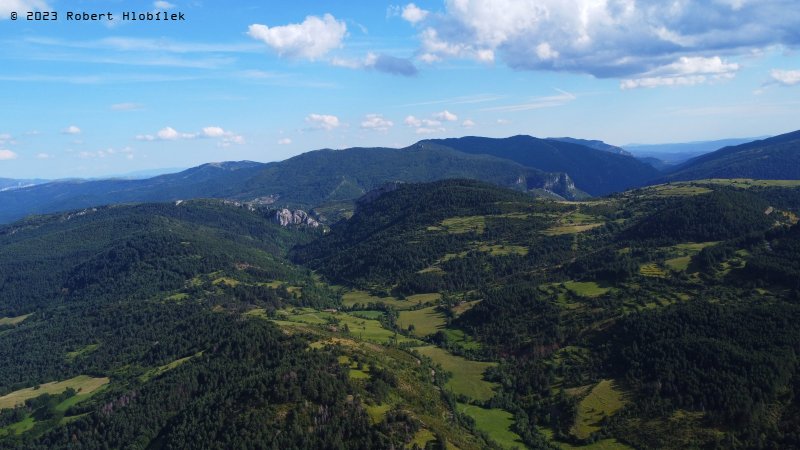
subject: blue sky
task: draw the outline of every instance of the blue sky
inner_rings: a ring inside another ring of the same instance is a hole
[[[613,144],[676,142],[779,134],[800,129],[800,11],[795,0],[453,0],[404,2],[356,1],[242,1],[0,0],[0,177],[24,178],[93,177],[166,167],[188,167],[211,161],[239,160],[276,161],[313,149],[358,146],[406,146],[424,138],[475,135],[502,137],[518,134],[601,139]],[[122,22],[122,11],[184,13],[185,22]],[[114,22],[66,21],[67,12],[114,13]],[[25,11],[57,11],[57,22],[27,22]]]

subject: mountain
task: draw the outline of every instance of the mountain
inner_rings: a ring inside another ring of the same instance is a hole
[[[559,138],[548,138],[548,140],[558,141],[563,142],[581,145],[598,150],[605,151],[611,153],[627,156],[633,156],[631,153],[618,146],[611,145],[599,140],[589,140],[566,137],[561,137]]]
[[[800,131],[794,132],[735,146],[726,147],[711,153],[694,158],[677,167],[666,179],[670,180],[689,180],[723,178],[745,178],[775,180],[779,179],[792,180],[800,179]]]
[[[49,180],[39,179],[18,179],[0,178],[0,192],[4,191],[13,190],[45,183],[49,182]]]
[[[482,155],[490,155],[511,160],[528,167],[532,167],[549,172],[565,172],[574,180],[576,187],[592,195],[602,195],[644,185],[649,181],[659,176],[659,172],[654,168],[629,156],[615,154],[572,143],[536,138],[529,136],[515,136],[510,138],[500,139],[477,137],[469,137],[423,141],[421,145],[441,145],[471,154]]]
[[[724,147],[734,146],[765,138],[763,137],[758,137],[754,138],[739,138],[705,141],[700,141],[680,143],[650,144],[632,144],[621,146],[627,151],[631,153],[635,156],[650,156],[671,161],[690,155],[693,157],[720,149]]]
[[[355,148],[343,150],[321,150],[309,152],[281,162],[265,164],[247,161],[205,164],[179,173],[164,175],[144,180],[130,180],[70,181],[56,182],[0,193],[0,222],[8,222],[32,214],[69,210],[116,203],[166,201],[196,198],[223,198],[307,208],[326,202],[352,200],[389,181],[420,182],[451,178],[472,178],[522,190],[544,189],[570,199],[582,195],[565,173],[548,173],[507,160],[487,155],[472,155],[435,145],[417,146],[401,149],[379,148]]]

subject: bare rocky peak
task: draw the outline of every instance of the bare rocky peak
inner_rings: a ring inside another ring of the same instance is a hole
[[[315,228],[319,227],[320,223],[303,210],[295,210],[293,211],[285,208],[276,211],[275,216],[276,222],[285,227],[292,225],[304,225]]]

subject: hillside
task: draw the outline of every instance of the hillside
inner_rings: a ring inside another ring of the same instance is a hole
[[[547,172],[565,172],[574,180],[576,187],[592,195],[602,195],[644,185],[659,175],[658,171],[651,166],[641,162],[632,157],[598,150],[574,143],[535,138],[530,136],[516,136],[503,139],[476,137],[422,141],[423,145],[443,145],[469,154],[490,155],[511,160],[528,167],[534,167]]]
[[[628,156],[633,156],[630,152],[620,147],[609,144],[599,140],[594,140],[580,139],[568,137],[559,137],[557,138],[547,138],[547,140],[551,140],[581,145],[598,150],[605,151],[610,153]]]
[[[800,179],[800,130],[766,139],[728,147],[694,158],[677,167],[666,179],[671,180],[688,180],[722,178],[746,178],[776,180],[795,180]]]
[[[398,330],[408,337],[421,337],[445,351],[476,361],[496,361],[501,364],[486,379],[503,385],[504,409],[515,411],[515,430],[526,430],[524,442],[531,448],[568,445],[572,448],[706,448],[725,442],[739,442],[732,448],[751,448],[756,441],[786,448],[794,444],[795,416],[800,398],[782,396],[798,377],[795,352],[800,312],[796,304],[796,264],[788,262],[796,250],[800,196],[799,183],[731,182],[717,180],[654,186],[588,202],[564,203],[530,199],[480,182],[456,181],[400,186],[360,205],[351,219],[334,226],[331,233],[291,251],[293,259],[348,287],[342,302],[354,310],[389,311]],[[453,384],[450,389],[476,397],[479,391]],[[425,350],[446,365],[448,355]],[[478,426],[489,426],[488,418],[478,414]]]
[[[237,206],[234,202],[205,200],[106,207],[32,218],[0,228],[0,359],[0,448],[28,449],[128,447],[133,442],[149,448],[257,448],[267,441],[276,448],[402,448],[415,442],[452,443],[465,450],[491,447],[483,436],[458,419],[447,419],[454,398],[442,392],[443,378],[431,378],[433,366],[392,345],[394,333],[375,317],[330,313],[341,306],[341,296],[302,267],[292,265],[283,257],[291,246],[310,241],[320,234],[315,230],[274,225],[270,211]],[[347,328],[370,330],[364,340],[348,333]]]
[[[350,201],[389,181],[420,182],[451,178],[471,178],[521,190],[544,189],[566,198],[574,198],[582,194],[565,174],[547,173],[499,158],[467,154],[436,146],[413,146],[405,149],[373,148],[357,148],[342,150],[324,150],[309,152],[281,162],[265,164],[245,161],[207,164],[175,174],[164,175],[144,180],[62,181],[10,191],[0,192],[0,223],[13,221],[29,214],[37,214],[119,203],[166,201],[199,198],[225,198],[307,208],[326,202],[345,200]]]

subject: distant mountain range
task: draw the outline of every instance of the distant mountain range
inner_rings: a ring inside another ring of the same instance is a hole
[[[800,130],[790,133],[781,135],[770,138],[724,148],[692,159],[679,166],[668,176],[668,180],[691,180],[711,178],[743,178],[766,179],[800,179]]]
[[[626,156],[633,156],[631,153],[620,147],[609,144],[599,140],[593,140],[579,139],[568,137],[560,137],[558,138],[548,138],[548,140],[557,141],[581,145],[603,151]]]
[[[49,182],[51,180],[37,179],[18,179],[0,178],[0,192],[5,191],[12,190],[32,186]]]
[[[177,173],[141,180],[66,181],[49,183],[8,192],[0,192],[0,222],[9,222],[28,215],[118,203],[165,201],[196,198],[228,198],[265,204],[277,203],[282,206],[309,207],[327,202],[353,200],[389,181],[424,182],[452,178],[471,178],[521,190],[545,190],[565,198],[575,198],[584,195],[565,173],[550,173],[489,155],[473,155],[437,145],[427,144],[400,149],[382,148],[355,148],[343,150],[321,150],[309,152],[284,161],[266,164],[248,161],[207,164]]]
[[[534,167],[549,172],[567,172],[574,181],[577,187],[592,195],[602,195],[644,185],[649,181],[659,176],[659,172],[651,166],[641,162],[632,157],[603,151],[575,143],[549,139],[540,139],[529,136],[516,136],[504,139],[476,137],[422,141],[428,143],[446,146],[466,153],[490,155],[511,160],[528,167]]]
[[[459,178],[473,179],[554,198],[575,199],[590,195],[597,196],[666,181],[726,178],[800,179],[800,131],[725,148],[690,159],[679,165],[654,157],[645,157],[646,149],[661,148],[665,155],[687,155],[670,151],[690,148],[705,149],[712,143],[677,144],[672,146],[628,146],[638,157],[632,157],[620,148],[597,141],[568,138],[541,139],[529,136],[518,136],[502,139],[470,137],[421,141],[407,148],[358,148],[311,151],[283,161],[264,164],[250,161],[210,163],[179,172],[144,179],[72,180],[53,181],[0,179],[0,223],[13,221],[29,215],[120,203],[156,202],[203,198],[223,198],[293,208],[310,208],[341,202],[350,203],[364,194],[389,182],[423,182]],[[723,144],[738,140],[712,141]]]

